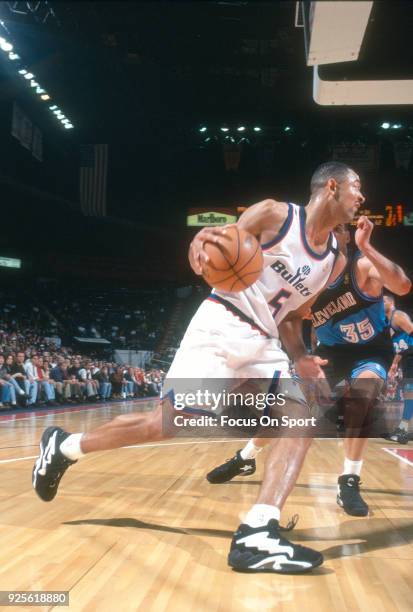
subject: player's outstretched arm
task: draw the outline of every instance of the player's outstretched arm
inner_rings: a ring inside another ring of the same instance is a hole
[[[363,256],[357,263],[358,282],[361,289],[370,295],[379,295],[384,286],[397,295],[404,295],[410,292],[411,286],[411,282],[400,266],[393,262],[383,255],[372,246],[370,240],[374,225],[367,217],[363,216],[358,220],[355,238],[356,244]]]

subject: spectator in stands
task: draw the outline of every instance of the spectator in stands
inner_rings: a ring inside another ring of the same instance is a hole
[[[37,384],[34,380],[29,378],[26,373],[25,366],[25,354],[23,351],[19,351],[16,356],[16,359],[11,368],[11,374],[15,379],[21,388],[24,389],[27,397],[27,405],[34,405],[36,401],[37,397],[37,391],[38,389]]]
[[[72,384],[77,386],[79,390],[79,394],[76,399],[81,399],[84,393],[85,384],[81,377],[79,373],[81,368],[80,367],[80,360],[77,358],[73,358],[70,363],[70,368],[69,366],[68,371],[70,378]]]
[[[16,391],[14,387],[7,379],[9,375],[6,368],[4,355],[0,354],[0,383],[1,399],[1,403],[0,407],[9,407],[4,404],[9,404],[12,406],[17,406],[16,397]]]
[[[54,367],[50,369],[49,378],[55,382],[56,390],[59,395],[59,400],[63,402],[64,401],[70,401],[71,397],[71,387],[70,382],[68,378],[67,368],[65,366],[65,360],[62,356],[57,358],[57,363]]]
[[[26,403],[26,394],[24,390],[20,386],[15,378],[13,377],[12,373],[13,359],[13,355],[10,354],[5,357],[4,366],[5,373],[4,378],[6,381],[14,387],[16,396],[24,406]]]
[[[36,386],[36,398],[34,403],[43,399],[43,394],[46,398],[46,403],[49,405],[54,405],[55,396],[53,386],[49,382],[45,380],[42,369],[39,365],[39,356],[33,353],[32,357],[25,362],[25,368],[26,374],[30,382],[33,382]]]
[[[97,401],[97,381],[92,379],[91,371],[89,366],[89,362],[85,361],[81,366],[78,371],[78,375],[84,386],[84,389],[86,393],[87,399],[91,401]]]
[[[143,370],[140,368],[135,368],[134,376],[136,381],[136,393],[137,397],[144,397],[145,393],[145,379]]]
[[[95,376],[95,378],[99,383],[99,393],[103,401],[107,400],[111,397],[112,389],[112,384],[111,384],[107,366],[103,366]]]
[[[136,397],[137,389],[136,379],[134,375],[134,368],[129,366],[126,366],[126,370],[124,374],[124,378],[126,381],[126,395],[131,398]]]
[[[62,367],[66,379],[69,383],[71,391],[71,396],[70,396],[73,401],[80,401],[82,394],[82,388],[81,384],[78,380],[76,375],[70,372],[72,365],[70,359],[66,358]]]
[[[110,377],[110,381],[112,384],[113,394],[115,398],[121,398],[126,399],[126,392],[123,390],[126,389],[126,380],[124,379],[123,368],[122,366],[117,367],[115,372],[112,373]]]
[[[56,405],[55,398],[56,400],[56,392],[59,392],[59,399],[61,402],[62,394],[62,387],[56,384],[54,380],[50,378],[50,370],[48,361],[45,361],[42,356],[38,356],[37,363],[38,382],[47,399],[48,405]]]

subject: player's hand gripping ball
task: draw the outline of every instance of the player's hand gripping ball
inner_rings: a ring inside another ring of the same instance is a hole
[[[225,228],[225,232],[214,242],[206,240],[203,245],[203,249],[207,255],[209,261],[202,264],[202,273],[205,280],[211,287],[225,291],[234,292],[239,292],[251,286],[261,275],[263,268],[263,254],[259,243],[253,235],[235,225],[231,225]]]

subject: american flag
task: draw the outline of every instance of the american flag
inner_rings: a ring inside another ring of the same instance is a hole
[[[83,214],[87,216],[106,216],[107,167],[108,161],[108,144],[96,144],[94,145],[81,145],[80,154],[80,201]]]

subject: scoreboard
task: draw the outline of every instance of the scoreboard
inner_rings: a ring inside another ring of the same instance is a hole
[[[413,212],[406,212],[404,204],[400,203],[395,204],[386,204],[384,208],[383,212],[374,212],[369,209],[359,209],[351,225],[355,226],[359,217],[365,215],[377,226],[381,226],[387,228],[393,228],[403,226],[413,226]]]

